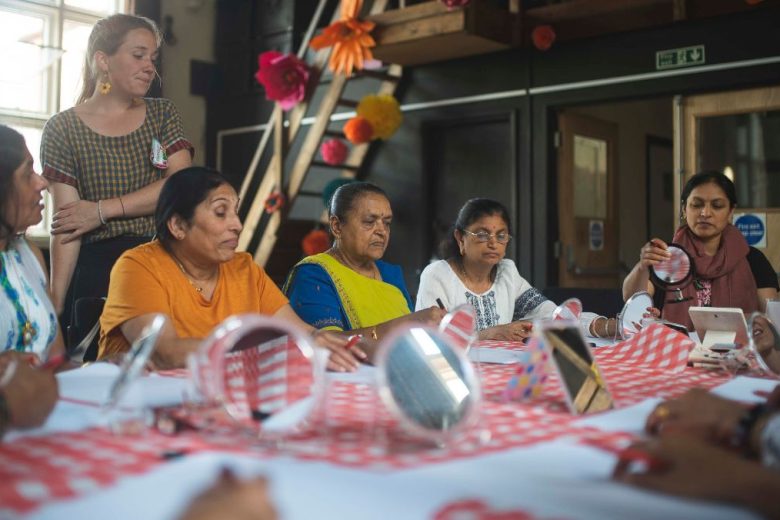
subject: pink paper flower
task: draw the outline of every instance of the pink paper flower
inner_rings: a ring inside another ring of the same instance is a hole
[[[556,33],[552,26],[548,25],[542,25],[534,28],[531,35],[532,41],[536,48],[542,51],[546,51],[552,46],[556,38]]]
[[[442,0],[442,4],[443,3],[450,9],[452,9],[456,7],[461,7],[465,6],[470,3],[470,0]]]
[[[283,54],[276,51],[267,51],[258,56],[259,69],[255,75],[256,80],[265,88],[267,99],[278,102],[283,110],[289,110],[304,99],[307,84],[309,77],[309,69],[305,63],[292,54]]]
[[[345,161],[348,153],[348,147],[339,139],[334,138],[324,142],[321,146],[320,151],[324,162],[330,165],[340,165]]]

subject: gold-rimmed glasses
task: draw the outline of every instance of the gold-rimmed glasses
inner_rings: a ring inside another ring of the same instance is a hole
[[[462,231],[474,237],[475,237],[478,242],[483,243],[488,242],[491,238],[495,238],[498,243],[504,244],[508,243],[512,238],[510,234],[505,232],[500,232],[495,234],[484,231],[473,232],[466,229]]]

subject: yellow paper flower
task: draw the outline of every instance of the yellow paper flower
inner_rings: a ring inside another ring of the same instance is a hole
[[[387,139],[394,134],[401,124],[402,120],[402,115],[398,101],[392,95],[386,94],[379,95],[368,95],[362,98],[357,108],[357,114],[370,122],[374,130],[372,139]]]

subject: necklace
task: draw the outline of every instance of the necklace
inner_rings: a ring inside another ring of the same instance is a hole
[[[29,313],[24,296],[23,282],[15,266],[14,261],[11,257],[11,251],[3,252],[3,256],[0,259],[0,284],[14,307],[16,313],[16,317],[20,327],[20,335],[15,350],[24,351],[31,345],[38,335],[38,328],[29,320]],[[11,285],[6,265],[10,265],[16,278],[22,286],[22,290],[17,290]]]
[[[339,249],[331,248],[330,253],[338,262],[352,270],[360,274],[364,274],[358,271],[351,266],[346,260]],[[375,263],[374,262],[373,268],[370,275],[363,275],[375,280],[381,280],[381,275]]]
[[[172,251],[168,251],[170,255],[175,262],[186,279],[189,283],[199,294],[203,294],[203,287],[200,285],[195,283],[195,279],[188,272]]]
[[[473,280],[470,276],[465,269],[465,266],[462,259],[456,259],[455,263],[459,271],[464,282],[478,286],[480,282]],[[488,281],[491,285],[495,281],[495,277],[497,272],[497,268],[495,265],[491,270],[488,276]]]

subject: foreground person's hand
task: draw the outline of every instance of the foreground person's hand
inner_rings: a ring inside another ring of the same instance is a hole
[[[780,518],[780,503],[776,499],[776,494],[780,487],[780,474],[757,463],[747,460],[732,452],[707,444],[688,436],[675,435],[636,444],[624,452],[628,455],[621,458],[614,469],[613,478],[626,484],[686,498],[729,502],[752,509],[769,518]],[[637,460],[644,460],[640,469],[635,466]]]
[[[278,517],[267,493],[267,481],[263,478],[256,478],[248,480],[240,480],[234,476],[232,472],[226,469],[222,473],[217,483],[196,497],[179,520],[219,520],[223,519],[238,520],[274,520]]]

